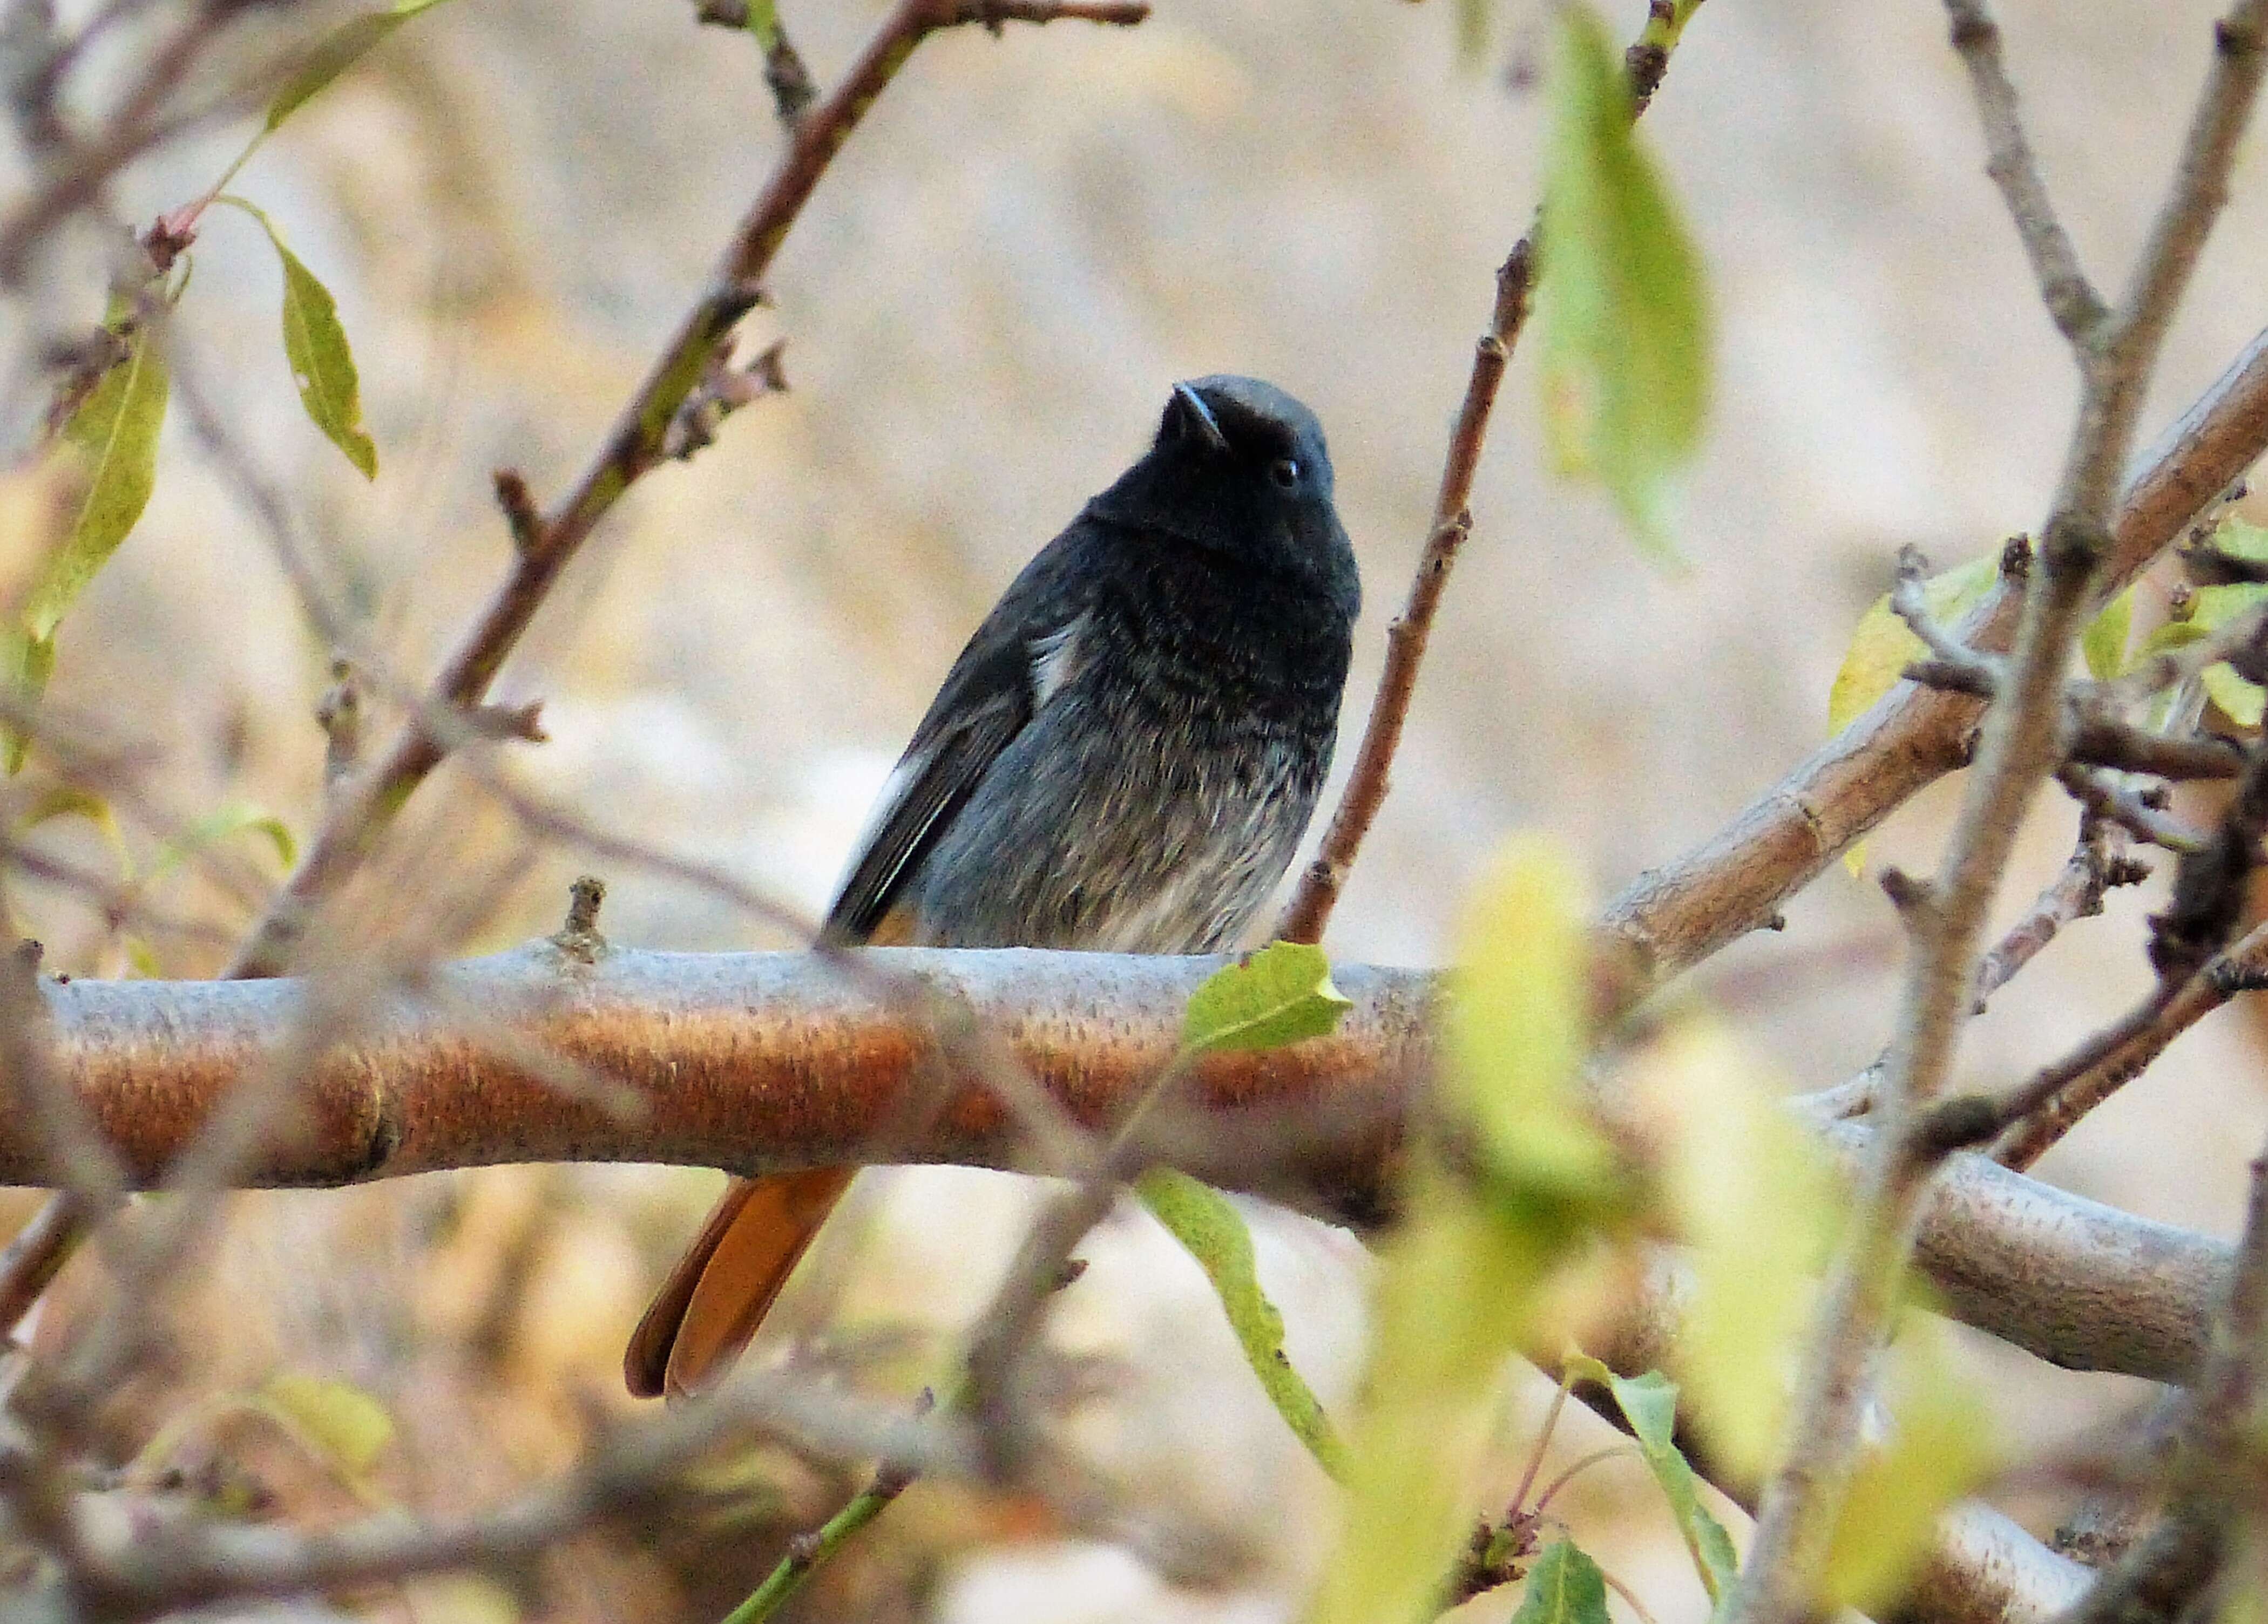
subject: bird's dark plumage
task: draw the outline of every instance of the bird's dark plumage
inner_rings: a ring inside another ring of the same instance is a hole
[[[886,787],[827,922],[835,940],[1156,952],[1206,952],[1228,946],[1263,906],[1304,833],[1330,763],[1360,591],[1351,547],[1335,510],[1331,469],[1320,423],[1299,400],[1256,378],[1213,375],[1174,386],[1151,448],[1027,565],[961,651]],[[836,1169],[735,1184],[640,1327],[625,1363],[634,1392],[683,1391],[725,1367],[749,1335],[844,1179]]]
[[[1329,768],[1360,592],[1351,549],[1334,508],[1330,467],[1320,425],[1304,405],[1258,379],[1212,376],[1177,388],[1151,450],[1031,562],[969,641],[884,790],[873,826],[829,917],[843,939],[861,940],[894,908],[909,911],[906,939],[942,944],[1064,946],[1126,952],[1204,952],[1221,946],[1249,921],[1291,858]]]

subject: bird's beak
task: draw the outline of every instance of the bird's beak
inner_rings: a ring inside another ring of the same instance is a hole
[[[1201,427],[1203,431],[1216,450],[1227,451],[1229,444],[1211,408],[1190,384],[1184,382],[1174,386],[1174,392]]]

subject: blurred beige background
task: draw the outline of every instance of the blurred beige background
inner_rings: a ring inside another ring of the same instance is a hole
[[[844,152],[782,254],[753,333],[784,336],[792,393],[735,416],[711,451],[644,481],[571,572],[502,687],[544,701],[551,742],[517,756],[526,780],[609,828],[725,866],[816,910],[881,775],[963,636],[1020,562],[1141,447],[1172,379],[1225,369],[1273,378],[1322,414],[1369,593],[1346,722],[1352,736],[1416,552],[1493,268],[1533,208],[1541,107],[1516,70],[1541,49],[1543,12],[1512,3],[1483,62],[1461,66],[1445,0],[1166,0],[1143,29],[964,30],[928,45]],[[1475,501],[1476,528],[1450,593],[1388,803],[1329,940],[1344,959],[1439,962],[1463,883],[1508,828],[1553,827],[1585,851],[1602,894],[1704,835],[1818,741],[1841,644],[1904,541],[1955,563],[2040,518],[2066,431],[2073,381],[1983,169],[1975,119],[1937,7],[1710,0],[1646,123],[1712,267],[1720,366],[1709,446],[1685,505],[1683,574],[1648,569],[1596,492],[1554,482],[1538,452],[1532,356],[1516,359]],[[225,404],[365,629],[409,677],[426,671],[503,568],[488,471],[517,465],[544,496],[572,476],[694,290],[779,144],[751,45],[671,4],[457,0],[415,23],[286,130],[239,180],[338,296],[382,466],[368,488],[298,415],[276,342],[273,257],[247,220],[214,215],[178,323],[188,371]],[[247,1203],[202,1299],[207,1337],[184,1385],[254,1378],[279,1358],[352,1373],[405,1415],[401,1488],[423,1504],[464,1506],[562,1459],[581,1425],[570,1394],[609,1390],[621,1334],[708,1194],[701,1175],[644,1170],[510,1171]],[[1159,1551],[1014,1539],[952,1495],[911,1495],[872,1558],[801,1615],[1060,1620],[1282,1618],[1329,1534],[1325,1487],[1249,1388],[1196,1272],[1130,1219],[1107,1230],[1058,1341],[1113,1372],[1083,1422],[1096,1457],[1209,1537]],[[160,796],[184,816],[241,794],[306,830],[318,816],[323,665],[260,533],[175,416],[148,517],[63,629],[55,693],[160,748]],[[2210,5],[2009,3],[2002,19],[2046,173],[2088,266],[2114,285],[2143,231],[2206,59]],[[2198,1032],[2051,1157],[2043,1174],[2150,1216],[2227,1231],[2267,1118],[2254,1041],[2233,1015]],[[1831,1083],[1871,1057],[1887,1033],[1896,965],[1889,907],[1839,869],[1716,967],[1759,1054],[1793,1087]],[[949,1172],[880,1183],[841,1248],[837,1326],[952,1325],[979,1304],[1026,1192]],[[2135,894],[2056,945],[1974,1031],[1964,1072],[2004,1082],[2101,1022],[2146,986]],[[2172,339],[2146,433],[2193,397],[2268,314],[2268,202],[2253,151]],[[580,1547],[560,1563],[549,1616],[713,1616],[779,1534],[828,1504],[807,1473],[739,1566]],[[1302,1366],[1342,1402],[1359,1374],[1361,1256],[1348,1237],[1272,1217],[1263,1246]],[[604,928],[624,942],[707,949],[780,943],[707,894],[615,870]],[[1631,1471],[1574,1511],[1666,1622],[1704,1612]],[[2066,1429],[2132,1393],[1979,1348],[2012,1425]],[[242,139],[231,130],[135,170],[117,201],[140,221],[201,191]],[[29,893],[22,907],[64,968],[116,974],[116,950],[67,896]],[[576,856],[546,856],[477,946],[551,930]],[[784,20],[828,81],[876,11],[786,4]],[[1874,842],[1874,859],[1927,863],[1952,801],[1940,789]],[[469,850],[503,841],[446,772],[420,808]],[[2009,908],[2060,862],[2073,819],[2058,801],[2039,817]],[[419,1619],[534,1604],[435,1586]],[[170,974],[209,973],[211,949],[158,943]]]

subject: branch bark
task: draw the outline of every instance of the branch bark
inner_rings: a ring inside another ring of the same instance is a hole
[[[1969,760],[1970,737],[1983,709],[1979,701],[1903,682],[1692,851],[1638,876],[1608,908],[1604,921],[1616,960],[1610,977],[1623,1007],[1770,920],[1785,902],[1905,801]],[[2263,331],[2161,438],[2128,483],[2094,596],[2104,602],[2182,535],[2191,522],[2268,448],[2268,331]],[[2021,596],[2003,585],[1955,629],[1964,644],[1989,653],[2009,647]]]
[[[958,1078],[935,1110],[908,1111],[934,1084],[937,1057],[921,1014],[808,954],[666,954],[610,948],[585,958],[545,942],[432,970],[424,996],[393,995],[300,1079],[297,1093],[305,1129],[268,1152],[245,1179],[258,1186],[334,1186],[423,1172],[518,1161],[635,1161],[718,1165],[746,1175],[873,1157],[1062,1172],[980,1078]],[[1923,1202],[1918,1257],[1955,1315],[2058,1364],[2178,1381],[2196,1367],[2230,1267],[2224,1242],[2116,1211],[1964,1153],[1941,1168]],[[1154,1125],[1156,1151],[1221,1183],[1322,1198],[1335,1209],[1376,1210],[1388,1188],[1399,1133],[1430,1069],[1434,974],[1412,970],[1339,965],[1333,977],[1354,1004],[1335,1035],[1274,1052],[1208,1056]],[[146,1187],[195,1135],[234,1081],[272,1062],[308,984],[279,979],[262,982],[75,981],[45,986],[56,1073],[79,1093],[135,1185]],[[1116,1121],[1176,1052],[1188,996],[1221,960],[1048,952],[887,949],[867,952],[970,1016],[1075,1120],[1095,1126]],[[0,1181],[37,1183],[48,1177],[41,1140],[13,1115],[0,1118]],[[621,1087],[566,1093],[522,1068],[540,1050]],[[1847,1166],[1861,1163],[1876,1133],[1861,1120],[1819,1129]]]

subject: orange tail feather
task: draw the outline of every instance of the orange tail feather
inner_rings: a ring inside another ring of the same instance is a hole
[[[730,1182],[694,1243],[674,1268],[631,1338],[624,1360],[625,1382],[636,1397],[696,1393],[725,1371],[750,1341],[770,1307],[854,1175],[850,1168],[821,1168]]]

